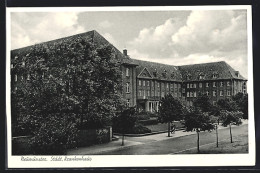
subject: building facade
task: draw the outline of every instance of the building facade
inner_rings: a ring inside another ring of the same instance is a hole
[[[223,61],[219,62],[199,64],[180,66],[176,66],[138,60],[128,57],[126,48],[122,54],[118,49],[114,47],[116,53],[115,58],[121,63],[122,79],[122,90],[123,98],[125,98],[129,107],[136,106],[139,111],[143,111],[154,112],[158,111],[159,102],[165,95],[170,94],[184,102],[188,106],[192,105],[194,100],[199,96],[204,94],[208,95],[212,103],[215,104],[217,100],[233,96],[239,92],[246,93],[247,91],[247,80],[229,65]],[[19,81],[26,80],[30,80],[30,74],[26,74],[26,58],[32,47],[32,46],[14,50],[11,51],[11,88],[14,92],[18,87],[22,87]],[[39,44],[40,45],[57,45],[64,41],[68,42],[79,37],[83,37],[96,44],[111,44],[96,31],[92,31],[72,36]],[[19,70],[16,69],[20,66]]]

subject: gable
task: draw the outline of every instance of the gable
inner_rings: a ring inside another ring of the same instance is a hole
[[[152,75],[150,73],[147,69],[148,68],[144,68],[138,76],[138,77],[147,78],[152,78]]]

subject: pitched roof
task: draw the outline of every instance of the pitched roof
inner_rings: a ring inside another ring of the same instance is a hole
[[[142,70],[143,72],[144,68],[146,68],[152,76],[152,78],[162,80],[177,81],[181,81],[182,79],[180,71],[179,71],[177,66],[169,65],[158,63],[153,62],[145,61],[134,59],[132,59],[134,63],[138,65],[136,68],[137,69],[136,74],[137,72],[137,76],[141,74]],[[165,72],[165,77],[164,75]],[[139,77],[141,77],[140,75]]]
[[[203,80],[207,80],[226,79],[237,79],[246,80],[243,76],[238,74],[238,71],[236,71],[229,65],[224,61],[219,61],[221,62],[216,62],[199,64],[187,65],[179,66],[179,69],[182,75],[183,79],[183,80],[194,81],[199,80],[199,76],[201,75],[203,76]],[[213,75],[217,76],[215,77],[217,78],[213,78]]]
[[[122,53],[114,46],[110,43],[102,36],[96,31],[94,30],[91,31],[82,33],[70,36],[57,39],[41,43],[25,47],[17,49],[12,50],[11,53],[12,57],[13,57],[18,54],[24,56],[35,46],[39,45],[48,46],[52,46],[61,44],[63,42],[69,42],[73,40],[75,40],[79,38],[84,38],[95,44],[102,45],[109,45],[113,47],[117,58],[120,62],[129,64],[133,64],[131,59],[127,56],[126,56]]]

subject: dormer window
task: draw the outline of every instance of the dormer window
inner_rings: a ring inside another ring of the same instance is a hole
[[[191,80],[191,74],[188,74],[187,76],[187,80]]]
[[[167,71],[165,69],[164,72],[162,74],[163,77],[166,78],[166,75]]]
[[[203,80],[205,76],[203,73],[199,73],[199,80]]]
[[[173,71],[171,74],[171,78],[174,78],[175,77],[175,73]]]
[[[216,79],[218,77],[218,73],[216,72],[214,72],[212,76],[213,79]]]
[[[157,70],[155,68],[155,71],[153,73],[154,77],[157,77]]]
[[[238,77],[239,77],[239,71],[235,71],[235,76]]]

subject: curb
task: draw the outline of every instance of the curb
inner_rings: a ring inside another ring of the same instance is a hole
[[[130,137],[139,137],[152,135],[164,133],[168,132],[168,130],[164,131],[161,131],[148,133],[140,134],[126,134],[123,136]],[[120,133],[113,133],[113,134],[118,136],[122,136],[122,134]],[[179,129],[174,130],[177,131],[185,130],[185,128],[181,128]]]

